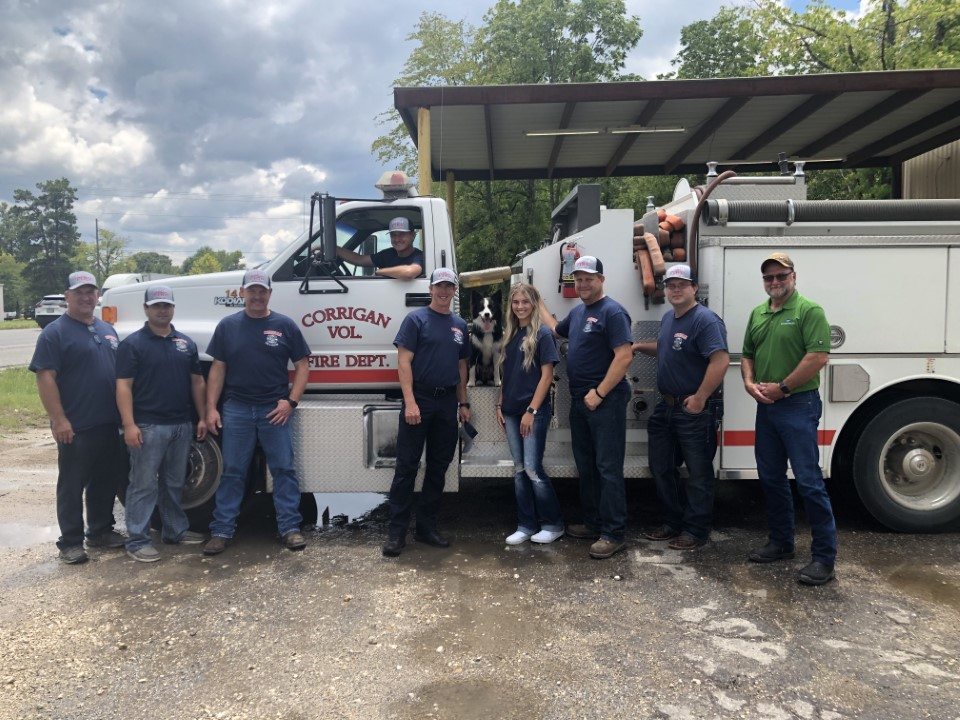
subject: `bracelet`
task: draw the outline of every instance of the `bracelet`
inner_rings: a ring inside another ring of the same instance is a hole
[[[463,403],[458,403],[458,408],[465,408],[470,409],[471,405],[470,406],[470,402],[461,402]]]
[[[602,400],[605,399],[605,396],[600,394],[598,388],[594,388],[594,391],[598,397]]]

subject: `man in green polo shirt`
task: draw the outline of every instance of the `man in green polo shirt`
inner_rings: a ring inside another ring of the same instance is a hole
[[[819,373],[828,361],[830,331],[823,308],[796,292],[796,274],[793,261],[784,253],[776,252],[766,258],[760,267],[768,299],[751,312],[744,340],[741,369],[746,391],[757,401],[755,452],[758,471],[766,499],[769,531],[767,545],[750,552],[749,559],[754,562],[765,563],[794,558],[795,518],[790,484],[786,472],[789,459],[811,529],[812,541],[812,562],[797,573],[799,582],[810,585],[821,585],[833,579],[837,544],[835,521],[820,467],[818,429],[823,407],[819,393]]]

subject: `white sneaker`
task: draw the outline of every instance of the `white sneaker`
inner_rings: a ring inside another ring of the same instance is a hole
[[[551,543],[564,535],[564,531],[556,531],[542,530],[530,537],[531,542],[546,544]]]
[[[505,542],[509,545],[517,545],[521,544],[531,538],[531,535],[525,532],[518,530],[506,538]]]

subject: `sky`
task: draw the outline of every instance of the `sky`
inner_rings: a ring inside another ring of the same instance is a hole
[[[34,190],[37,183],[66,176],[77,190],[76,214],[83,241],[93,242],[95,223],[128,240],[128,252],[153,251],[168,254],[177,264],[204,245],[220,250],[242,250],[249,267],[269,259],[306,229],[309,197],[316,190],[343,197],[379,197],[372,185],[384,170],[371,151],[372,142],[387,131],[376,116],[392,107],[392,87],[415,44],[407,40],[422,12],[435,12],[478,26],[495,0],[411,0],[407,2],[323,0],[165,0],[155,3],[113,0],[0,0],[0,201],[12,202],[15,188]],[[728,0],[627,0],[628,13],[639,16],[644,35],[624,69],[650,79],[670,70],[682,25],[712,17]],[[834,0],[833,6],[857,13],[861,0]],[[803,0],[789,0],[799,10]]]

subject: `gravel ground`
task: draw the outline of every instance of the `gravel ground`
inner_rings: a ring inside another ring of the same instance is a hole
[[[755,483],[723,483],[718,494],[716,528],[710,546],[686,555],[642,539],[639,529],[655,521],[650,483],[630,486],[629,550],[608,561],[590,561],[586,542],[566,538],[549,546],[506,547],[502,538],[514,529],[511,483],[469,481],[445,499],[443,529],[453,536],[454,548],[439,550],[412,543],[397,561],[380,557],[386,519],[382,507],[362,520],[309,532],[306,552],[288,553],[276,540],[268,501],[257,503],[245,514],[236,543],[222,556],[204,559],[198,547],[159,546],[164,560],[150,565],[134,563],[121,551],[92,549],[87,565],[66,567],[55,559],[55,448],[45,430],[0,438],[0,718],[114,719],[395,718],[614,718],[725,719],[960,718],[960,575],[958,535],[911,536],[886,533],[851,512],[842,517],[839,581],[820,588],[801,587],[793,580],[798,561],[757,567],[743,561],[747,548],[764,541],[762,502]],[[575,487],[560,485],[564,507],[575,509]]]

